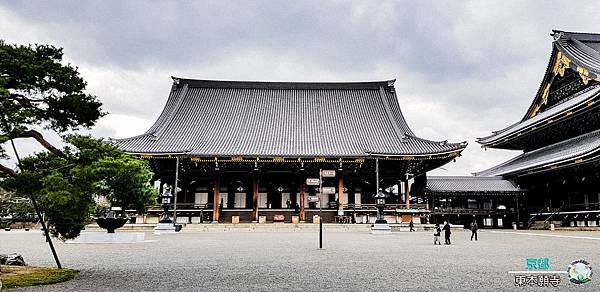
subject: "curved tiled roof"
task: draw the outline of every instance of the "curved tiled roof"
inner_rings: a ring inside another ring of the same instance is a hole
[[[569,32],[554,30],[553,35],[555,39],[556,48],[568,57],[570,61],[576,63],[577,66],[585,68],[590,73],[594,75],[589,77],[592,79],[596,79],[600,74],[600,34],[588,33]]]
[[[522,120],[501,130],[493,131],[491,135],[477,139],[477,142],[487,147],[493,147],[511,149],[511,146],[501,141],[509,141],[515,137],[521,131],[535,124],[551,114],[555,114],[570,110],[572,107],[580,105],[574,102],[576,101],[583,103],[587,100],[583,98],[565,98],[566,101],[549,108],[537,115],[530,116],[530,114],[540,102],[545,88],[549,81],[550,72],[555,69],[555,63],[563,61],[560,56],[564,57],[569,68],[577,72],[583,78],[587,80],[593,80],[600,81],[600,34],[569,32],[554,30],[552,34],[554,38],[552,54],[543,80],[533,101]],[[572,96],[581,96],[579,93]],[[547,114],[544,112],[552,112]]]
[[[500,175],[504,176],[521,174],[546,169],[571,163],[583,162],[588,159],[597,156],[600,149],[600,129],[592,132],[582,135],[554,144],[532,151],[524,153],[508,161],[489,169],[475,174],[478,176],[491,176]]]
[[[147,132],[139,136],[114,141],[125,152],[150,154],[157,153],[182,153],[201,156],[343,156],[360,157],[374,154],[391,155],[426,155],[459,152],[466,148],[466,142],[460,143],[435,142],[416,137],[404,120],[393,86],[393,81],[341,83],[246,82],[182,79],[174,78],[173,88],[163,111],[154,124]]]
[[[531,118],[519,123],[516,123],[502,130],[495,131],[494,134],[486,137],[477,138],[477,142],[481,144],[486,145],[499,142],[512,136],[518,135],[519,132],[526,130],[534,126],[538,128],[548,125],[549,120],[555,121],[564,118],[568,118],[564,114],[565,112],[570,111],[584,110],[588,102],[600,98],[600,84],[587,89],[586,91],[576,93],[573,97],[564,102],[550,108]]]
[[[458,194],[479,193],[495,194],[518,193],[524,192],[524,190],[520,189],[517,185],[510,181],[498,176],[475,177],[473,176],[427,176],[427,180],[426,193],[454,193]]]

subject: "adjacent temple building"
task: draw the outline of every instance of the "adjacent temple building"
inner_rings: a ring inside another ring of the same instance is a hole
[[[402,114],[392,80],[373,82],[333,83],[251,82],[201,80],[173,78],[173,84],[164,109],[152,127],[142,135],[113,141],[123,150],[149,160],[161,187],[165,185],[174,186],[178,176],[177,215],[180,222],[196,223],[210,221],[232,222],[279,221],[290,222],[292,216],[297,215],[300,221],[311,222],[319,209],[323,209],[323,222],[374,222],[376,213],[375,203],[376,186],[390,195],[384,214],[391,223],[410,220],[415,216],[427,220],[428,207],[426,202],[410,198],[408,181],[457,158],[468,144],[463,142],[432,141],[417,137],[408,126]],[[323,194],[318,186],[306,185],[307,178],[319,178],[319,169],[334,170],[336,176],[323,179]],[[401,195],[392,195],[400,184]],[[309,198],[319,197],[319,202],[309,202]]]
[[[533,100],[524,117],[518,122],[477,141],[484,147],[491,148],[520,150],[524,153],[502,164],[476,174],[478,176],[499,176],[517,183],[520,187],[526,189],[527,193],[522,203],[529,216],[528,227],[534,224],[546,226],[550,224],[572,226],[597,226],[600,210],[599,168],[600,148],[600,34],[553,31],[553,48],[549,63],[541,84]]]

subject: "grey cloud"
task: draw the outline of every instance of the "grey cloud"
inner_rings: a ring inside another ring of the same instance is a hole
[[[464,11],[466,4],[454,2],[392,2],[388,5],[375,4],[362,15],[357,17],[352,8],[359,3],[314,1],[300,2],[270,1],[156,2],[118,1],[89,2],[85,1],[57,2],[20,1],[6,3],[7,9],[40,25],[53,25],[58,29],[49,32],[62,42],[71,43],[75,54],[98,65],[115,64],[127,69],[138,69],[145,66],[162,66],[172,69],[215,64],[234,55],[241,50],[254,49],[281,55],[287,55],[318,66],[325,66],[342,70],[362,72],[373,69],[377,64],[386,63],[409,68],[434,80],[461,79],[467,76],[484,77],[492,72],[483,69],[498,59],[505,59],[506,55],[515,52],[489,49],[502,46],[510,36],[491,28],[482,35],[473,34],[467,46],[457,47],[457,41],[462,41],[455,28],[460,21],[468,20],[474,12]],[[464,50],[486,50],[486,58],[479,63],[470,63],[461,56],[470,54]],[[520,25],[516,22],[507,25]]]
[[[65,48],[66,56],[82,69],[93,90],[105,102],[105,109],[112,113],[153,120],[166,100],[170,75],[203,78],[281,80],[366,80],[395,78],[401,104],[410,124],[417,133],[421,131],[437,137],[461,136],[460,140],[467,139],[475,149],[474,137],[513,124],[523,115],[538,87],[547,64],[551,47],[550,29],[585,31],[599,30],[600,20],[594,12],[600,10],[598,1],[581,1],[574,5],[567,5],[562,1],[539,1],[197,1],[0,1],[0,11],[36,28],[56,44]],[[463,174],[474,170],[495,154],[471,150],[467,153],[475,157],[458,166]],[[433,102],[437,104],[438,112],[429,112],[426,106],[413,107],[408,104],[425,105]],[[96,130],[104,134],[115,133],[114,129],[105,127]],[[19,31],[20,27],[2,28]],[[424,109],[419,112],[410,112],[415,108]]]

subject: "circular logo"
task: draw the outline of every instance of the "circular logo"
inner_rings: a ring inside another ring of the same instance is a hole
[[[570,282],[577,284],[583,284],[587,283],[591,281],[591,277],[593,273],[590,263],[584,260],[580,259],[572,262],[568,267],[567,271]]]

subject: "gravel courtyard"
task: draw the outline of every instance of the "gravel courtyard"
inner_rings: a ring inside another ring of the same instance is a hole
[[[214,232],[184,231],[178,234],[157,236],[147,232],[146,238],[154,242],[130,244],[74,244],[56,243],[63,266],[80,270],[80,274],[72,281],[48,286],[19,289],[14,291],[167,291],[171,290],[196,291],[325,290],[362,291],[367,290],[396,291],[522,291],[526,290],[567,291],[600,291],[600,276],[596,276],[589,286],[582,288],[568,282],[566,275],[562,273],[559,287],[514,287],[514,276],[507,271],[525,270],[526,258],[550,258],[550,270],[564,271],[571,261],[582,258],[590,262],[594,269],[600,265],[600,232],[559,232],[539,231],[481,230],[478,242],[470,241],[468,231],[454,231],[451,246],[433,246],[431,232],[423,231],[413,233],[399,232],[388,235],[372,235],[365,231],[326,231],[324,235],[324,250],[318,250],[318,234],[313,232]],[[40,232],[12,232],[0,232],[0,253],[15,252],[21,253],[30,265],[53,266],[53,259]]]

